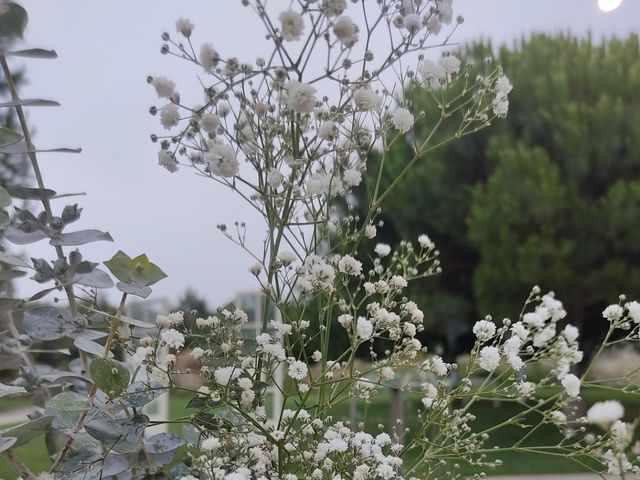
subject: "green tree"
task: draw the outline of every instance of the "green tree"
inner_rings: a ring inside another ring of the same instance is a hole
[[[553,290],[564,302],[574,321],[595,329],[602,306],[615,300],[620,290],[632,295],[640,294],[640,96],[640,46],[637,34],[623,40],[613,38],[596,45],[591,38],[535,35],[512,48],[500,47],[496,57],[514,86],[508,117],[482,131],[446,145],[422,159],[388,201],[384,214],[387,239],[415,239],[421,233],[428,233],[440,248],[443,274],[416,285],[414,294],[419,295],[428,318],[442,335],[446,333],[452,322],[463,320],[469,324],[489,312],[496,317],[517,315],[532,284]],[[468,46],[462,56],[479,67],[493,51],[491,44],[479,43]],[[422,111],[427,119],[435,112],[430,95],[419,88],[410,99],[414,111]],[[410,152],[409,145],[398,145],[387,167],[389,172],[402,168]],[[416,124],[417,136],[424,127],[421,121]],[[440,136],[450,134],[445,123]]]

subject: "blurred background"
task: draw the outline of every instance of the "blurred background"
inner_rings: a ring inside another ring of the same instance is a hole
[[[450,46],[475,65],[492,55],[512,82],[509,116],[481,132],[450,144],[423,159],[390,198],[383,214],[385,226],[376,240],[392,244],[427,233],[439,248],[443,274],[416,283],[409,294],[424,310],[428,329],[423,342],[452,361],[469,348],[471,324],[490,313],[495,319],[517,316],[533,284],[554,291],[583,333],[583,347],[587,355],[605,327],[600,312],[622,292],[630,298],[640,298],[640,4],[634,0],[539,0],[534,2],[454,0],[454,14],[465,17]],[[108,260],[118,249],[134,256],[144,252],[169,275],[154,287],[154,302],[136,313],[152,320],[156,311],[178,310],[208,312],[238,297],[253,303],[254,278],[248,271],[251,259],[216,230],[219,223],[247,222],[247,241],[257,246],[264,231],[259,219],[238,197],[185,170],[172,175],[157,165],[157,147],[148,137],[159,130],[158,120],[147,112],[158,100],[146,81],[147,75],[165,75],[174,80],[183,96],[199,100],[198,70],[160,54],[162,31],[173,31],[176,18],[189,17],[196,25],[196,42],[212,42],[222,54],[254,61],[264,40],[260,29],[253,29],[253,14],[236,1],[113,0],[109,2],[22,0],[31,18],[25,37],[29,46],[57,49],[59,60],[15,62],[22,98],[51,98],[62,102],[62,109],[29,109],[28,114],[38,148],[82,147],[83,153],[49,155],[40,160],[46,184],[60,193],[87,193],[79,200],[85,210],[80,227],[108,230],[116,240],[84,246],[87,258]],[[31,181],[17,157],[0,157],[0,180],[4,186]],[[639,354],[624,350],[599,367],[611,376],[614,370],[640,364]],[[409,149],[399,144],[391,155],[390,169],[401,168]],[[18,296],[32,294],[30,282],[19,279],[12,282]],[[48,244],[29,246],[30,256],[50,257]],[[15,119],[1,110],[0,123],[14,126]],[[412,92],[414,102],[421,106],[421,91]],[[0,94],[6,98],[4,79],[0,77]],[[417,124],[416,129],[428,129],[428,123]],[[428,122],[429,105],[423,102]]]

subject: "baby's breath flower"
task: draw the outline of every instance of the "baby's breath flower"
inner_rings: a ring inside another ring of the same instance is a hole
[[[215,49],[212,44],[208,43],[204,43],[201,47],[198,59],[200,63],[204,70],[209,72],[213,71],[219,63],[220,57],[218,53]]]
[[[153,77],[152,84],[154,87],[159,98],[169,98],[174,95],[176,86],[173,81],[164,76],[156,76],[158,77]]]
[[[176,22],[176,31],[186,37],[190,37],[193,31],[194,27],[193,23],[189,19],[183,18],[179,18]]]
[[[586,418],[588,423],[600,426],[601,428],[606,429],[612,424],[623,417],[624,413],[624,408],[620,402],[616,400],[609,400],[595,403],[587,412]]]
[[[303,380],[307,377],[308,373],[308,368],[306,364],[302,361],[296,360],[289,365],[288,372],[289,377],[295,380]]]
[[[393,113],[392,120],[394,127],[398,130],[403,134],[409,131],[412,127],[414,123],[414,118],[412,114],[407,109],[400,107]]]
[[[580,379],[576,376],[572,374],[566,374],[561,381],[562,386],[564,387],[566,392],[569,397],[575,398],[579,396],[580,392],[580,383],[581,385]]]
[[[603,318],[611,322],[621,319],[624,313],[624,308],[617,304],[613,304],[606,307],[602,313]]]
[[[300,39],[304,31],[304,21],[302,16],[298,13],[290,9],[280,13],[279,18],[281,25],[282,36],[285,41],[294,41]]]
[[[358,40],[358,26],[348,16],[342,15],[335,21],[333,30],[338,40],[346,47],[352,47]]]
[[[180,119],[180,115],[178,107],[174,104],[171,103],[166,105],[160,109],[160,121],[162,126],[166,129],[170,129],[178,124]]]
[[[375,246],[374,251],[378,256],[383,257],[388,256],[391,252],[391,248],[388,244],[380,243],[379,243]]]
[[[491,346],[486,346],[481,349],[480,353],[480,357],[478,361],[479,366],[483,369],[490,372],[494,370],[499,366],[500,360],[500,354],[499,350],[495,347]]]
[[[297,113],[308,113],[312,112],[316,102],[315,95],[316,91],[315,87],[300,82],[296,80],[292,80],[286,84],[286,105],[292,110]]]

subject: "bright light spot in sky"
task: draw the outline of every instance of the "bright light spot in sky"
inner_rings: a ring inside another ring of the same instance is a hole
[[[621,4],[623,0],[598,0],[598,6],[602,12],[610,12],[618,8]]]

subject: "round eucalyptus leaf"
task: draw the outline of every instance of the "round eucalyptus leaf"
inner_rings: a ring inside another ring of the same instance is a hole
[[[146,298],[152,293],[152,289],[149,286],[141,287],[133,283],[118,282],[116,285],[117,289],[124,293],[138,296],[142,298]]]
[[[27,443],[33,439],[46,432],[50,429],[52,417],[48,416],[43,416],[27,422],[4,430],[0,432],[0,437],[14,437],[17,439],[13,446],[17,447]]]
[[[4,187],[0,186],[0,208],[5,208],[10,205],[11,205],[12,201],[10,196],[6,189]]]
[[[168,389],[159,383],[153,380],[149,382],[138,381],[131,384],[126,388],[126,393],[123,397],[123,401],[129,406],[139,408],[147,404],[168,391]]]
[[[122,363],[113,359],[97,358],[92,361],[89,369],[91,377],[95,384],[104,392],[111,397],[117,396],[129,385],[130,375],[128,368]]]
[[[72,319],[68,311],[49,306],[43,306],[34,308],[25,312],[23,320],[23,326],[26,333],[34,339],[48,341],[60,339],[75,331],[80,329],[80,325]]]
[[[0,383],[0,398],[10,396],[26,394],[27,392],[24,387],[17,386],[7,385],[3,383]]]
[[[154,435],[145,441],[145,449],[152,454],[164,454],[175,450],[186,444],[186,442],[175,434],[163,432]]]
[[[0,37],[9,38],[23,38],[24,31],[28,22],[28,15],[25,9],[16,3],[13,2],[0,5]]]

